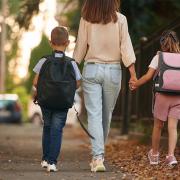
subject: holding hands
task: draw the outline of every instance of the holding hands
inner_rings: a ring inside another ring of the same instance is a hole
[[[139,79],[137,79],[135,70],[134,65],[133,63],[130,67],[129,65],[129,70],[131,77],[129,81],[129,87],[131,91],[133,91],[137,89],[139,87],[147,82],[152,79],[154,75],[156,70],[153,68],[149,68],[147,72]]]
[[[155,73],[155,69],[151,68],[150,67],[146,74],[141,77],[141,78],[137,80],[136,76],[134,77],[135,76],[131,76],[129,83],[129,87],[131,91],[135,90],[139,87],[147,82],[152,79]]]
[[[134,84],[138,81],[136,75],[135,68],[134,64],[131,64],[128,69],[129,69],[130,75],[131,77],[129,81],[129,87],[132,92],[134,90],[137,89],[136,84]]]
[[[133,91],[137,89],[138,87],[138,82],[137,84],[138,80],[137,78],[131,78],[129,82],[129,87],[131,91]]]

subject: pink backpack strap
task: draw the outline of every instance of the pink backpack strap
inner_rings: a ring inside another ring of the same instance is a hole
[[[153,82],[158,75],[160,71],[160,63],[163,59],[163,55],[161,51],[158,51],[157,54],[159,58],[158,59],[158,67],[154,75],[153,80]],[[152,92],[152,114],[154,112],[155,98],[155,92],[153,87]],[[155,85],[156,84],[152,85],[155,86]]]

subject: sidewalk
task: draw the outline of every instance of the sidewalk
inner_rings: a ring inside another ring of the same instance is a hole
[[[90,154],[89,139],[80,128],[74,128],[66,127],[64,131],[64,137],[62,149],[61,159],[58,164],[59,171],[55,173],[48,173],[40,167],[41,151],[41,134],[42,128],[33,126],[30,124],[22,126],[6,125],[0,125],[0,180],[59,180],[118,180],[122,179],[123,175],[121,172],[116,170],[112,165],[105,163],[107,168],[107,172],[103,173],[90,173],[89,163],[91,159]]]

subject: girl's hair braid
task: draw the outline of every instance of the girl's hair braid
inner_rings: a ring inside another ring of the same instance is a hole
[[[180,53],[179,39],[178,38],[176,32],[175,32],[171,30],[166,30],[168,31],[164,31],[161,36],[160,41],[162,51],[164,51],[174,53]]]

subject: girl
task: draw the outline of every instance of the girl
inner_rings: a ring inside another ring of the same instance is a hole
[[[128,31],[127,21],[125,16],[117,12],[119,7],[117,0],[85,0],[82,10],[82,16],[80,23],[77,41],[73,57],[79,64],[84,58],[85,60],[83,71],[83,87],[85,103],[88,117],[88,127],[91,134],[96,139],[91,139],[93,156],[91,164],[91,171],[105,171],[104,160],[104,147],[109,131],[112,114],[121,86],[121,68],[120,64],[122,59],[125,66],[129,69],[132,80],[136,80],[136,75],[134,67],[135,57],[134,51],[132,45]]]
[[[164,122],[168,120],[168,125],[169,143],[168,154],[166,157],[166,163],[169,165],[173,165],[177,164],[177,161],[174,155],[174,152],[177,140],[177,129],[178,119],[180,119],[180,96],[178,95],[175,96],[166,94],[158,93],[155,94],[154,115],[154,124],[152,136],[152,148],[148,153],[148,157],[151,165],[152,164],[158,164],[159,162],[159,152],[158,152],[161,134],[161,132]],[[160,39],[161,50],[164,52],[176,53],[180,53],[179,41],[175,32],[170,30],[164,32],[163,33]],[[153,59],[149,66],[149,68],[148,72],[137,81],[135,82],[131,82],[131,88],[134,89],[142,85],[151,79],[152,79],[158,67],[158,57],[159,59],[158,53]]]

